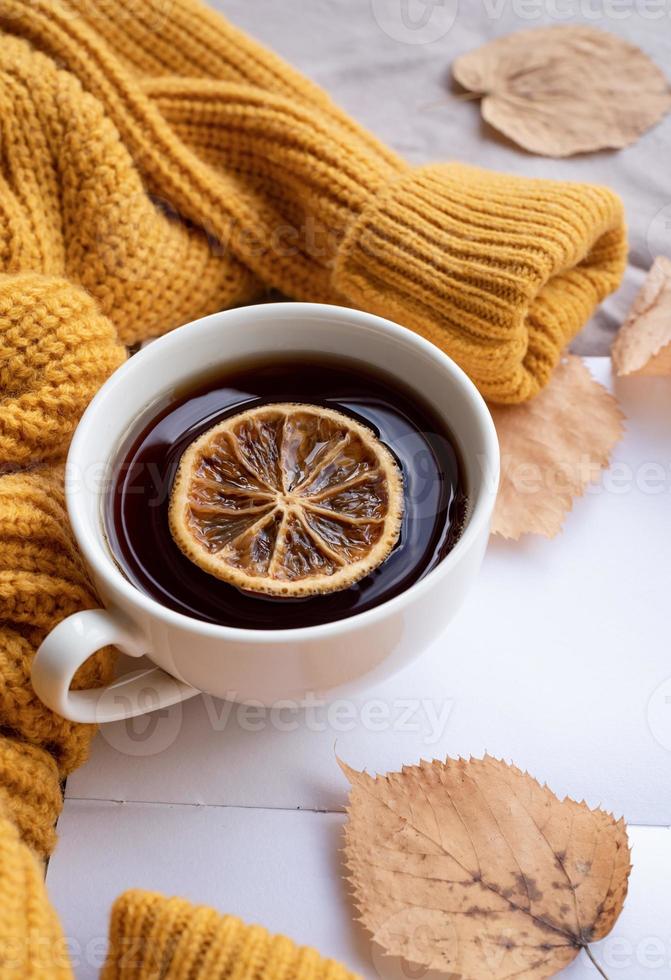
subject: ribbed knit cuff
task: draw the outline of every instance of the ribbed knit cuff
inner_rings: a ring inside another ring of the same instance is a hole
[[[621,200],[605,187],[506,176],[456,163],[413,170],[378,194],[348,228],[336,260],[333,285],[361,308],[395,319],[419,332],[452,355],[490,400],[512,404],[533,396],[546,383],[566,344],[580,330],[597,304],[619,284],[626,260],[626,238]]]
[[[52,852],[56,840],[55,825],[62,808],[62,795],[57,767],[52,757],[44,750],[10,737],[0,736],[0,812],[12,818],[24,842],[43,859]]]
[[[211,908],[194,906],[181,899],[135,890],[124,893],[116,902],[112,911],[108,957],[100,980],[137,980],[141,978],[160,977],[164,980],[272,980],[357,980],[356,976],[335,961],[324,959],[313,949],[297,946],[285,936],[273,936],[260,926],[248,926],[232,916],[222,916]]]

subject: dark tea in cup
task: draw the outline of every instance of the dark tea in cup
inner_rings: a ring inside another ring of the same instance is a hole
[[[461,534],[466,514],[466,485],[455,439],[422,396],[388,375],[356,360],[314,355],[263,356],[240,362],[211,377],[202,377],[156,406],[128,437],[118,456],[105,506],[106,533],[115,560],[130,582],[164,606],[204,622],[247,629],[290,629],[328,623],[369,610],[401,593],[428,574],[449,552]],[[329,591],[329,576],[336,581],[349,557],[358,560],[369,542],[372,549],[389,500],[389,486],[380,488],[384,466],[399,473],[399,524],[381,562],[351,584]],[[204,558],[202,562],[171,531],[171,498],[186,461],[202,443],[206,447],[197,457],[191,516]],[[269,569],[274,568],[294,594],[268,594]],[[219,577],[216,557],[225,552],[234,582],[252,583],[243,588]],[[340,460],[338,447],[349,439],[362,444],[359,453]],[[320,585],[312,594],[295,594],[304,580],[317,574]],[[307,504],[303,515],[290,514],[302,493]],[[260,587],[245,573],[245,562],[252,563]]]

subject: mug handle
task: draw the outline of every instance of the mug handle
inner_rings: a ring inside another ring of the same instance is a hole
[[[57,625],[39,647],[32,664],[31,679],[36,695],[52,710],[70,721],[95,724],[132,718],[160,708],[165,708],[198,694],[198,690],[157,667],[151,667],[120,677],[104,687],[70,692],[70,685],[76,672],[86,659],[102,647],[112,644],[131,656],[139,657],[146,653],[146,642],[116,616],[104,609],[77,611]]]

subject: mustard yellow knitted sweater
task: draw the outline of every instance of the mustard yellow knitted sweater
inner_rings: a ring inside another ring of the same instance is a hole
[[[68,528],[63,503],[63,459],[77,421],[94,392],[127,355],[125,347],[214,310],[253,300],[273,286],[292,298],[356,305],[395,319],[428,337],[458,360],[490,400],[512,403],[533,396],[548,379],[564,346],[621,276],[626,246],[620,201],[605,188],[506,177],[453,163],[412,169],[341,113],[320,90],[194,0],[128,0],[0,0],[0,813],[0,902],[18,914],[1,916],[0,977],[69,977],[67,957],[38,958],[59,945],[58,925],[45,899],[37,859],[51,852],[61,799],[60,780],[85,758],[92,731],[57,718],[36,700],[28,680],[36,644],[63,616],[97,603]],[[210,912],[133,893],[116,908],[106,977],[335,978],[347,975],[341,968]],[[154,945],[130,973],[117,957],[118,940],[150,936]],[[111,673],[110,651],[92,657],[75,680],[78,685],[100,685]]]
[[[250,299],[268,285],[293,298],[350,304],[397,319],[447,349],[492,401],[517,402],[532,396],[546,382],[563,348],[621,276],[626,245],[620,200],[606,188],[503,176],[456,164],[412,169],[342,114],[323,93],[213,13],[188,0],[68,0],[0,0],[3,141],[2,232],[4,268],[62,275],[85,286],[128,344],[213,310]]]

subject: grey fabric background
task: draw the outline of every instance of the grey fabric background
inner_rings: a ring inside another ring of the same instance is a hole
[[[414,163],[455,159],[518,174],[602,183],[613,187],[624,199],[630,231],[630,261],[623,287],[601,307],[572,347],[582,354],[604,354],[655,254],[671,254],[671,115],[630,148],[556,160],[533,156],[515,147],[481,121],[477,101],[460,100],[450,87],[451,59],[497,36],[518,30],[560,23],[584,23],[613,32],[640,46],[671,76],[671,0],[210,0],[213,6],[237,25],[277,52],[327,90],[343,108]]]

